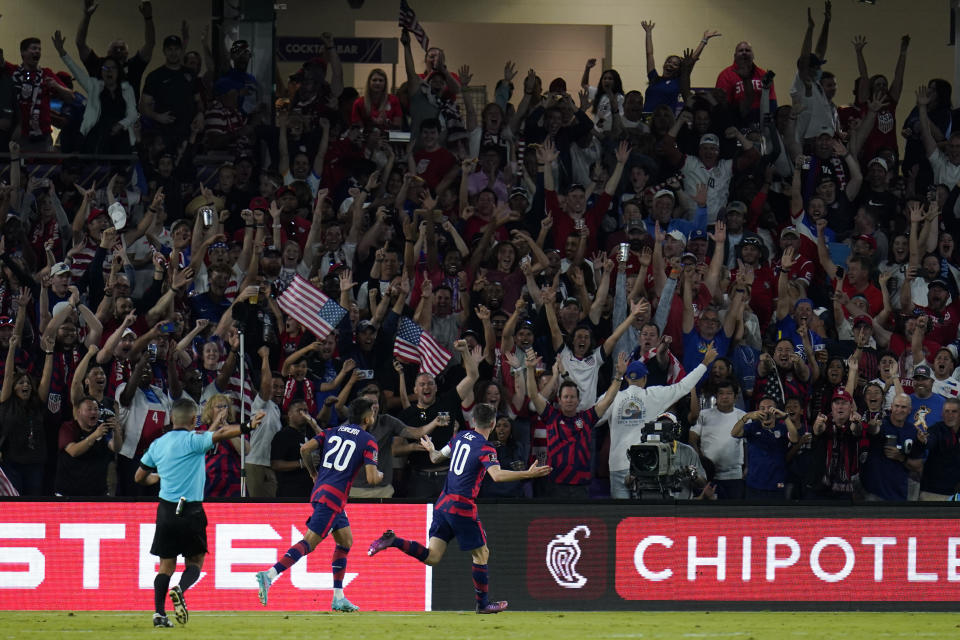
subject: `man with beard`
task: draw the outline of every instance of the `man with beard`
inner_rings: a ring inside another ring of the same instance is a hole
[[[766,397],[772,397],[779,406],[783,406],[785,399],[793,397],[804,398],[809,396],[811,389],[811,368],[795,350],[793,340],[784,336],[777,341],[772,356],[765,353],[760,356],[758,365],[756,382],[752,397],[759,399]],[[815,359],[811,358],[810,362],[815,364]]]
[[[564,373],[561,377],[574,381],[579,391],[579,401],[577,411],[585,411],[596,404],[600,367],[610,355],[618,340],[634,322],[636,317],[642,314],[649,316],[649,303],[643,299],[631,305],[630,312],[600,346],[596,346],[592,327],[585,323],[576,325],[572,332],[568,332],[566,341],[558,320],[552,293],[544,296],[543,302],[551,336],[553,349],[557,354],[557,359],[561,362]]]
[[[905,288],[909,291],[901,292],[901,303],[908,303],[902,307],[903,313],[910,313],[914,310],[920,309],[932,318],[933,327],[929,334],[930,339],[943,345],[952,343],[956,338],[960,321],[960,302],[951,299],[950,285],[946,281],[939,277],[939,272],[934,273],[927,267],[932,267],[934,261],[925,258],[920,271],[920,278],[912,279]],[[921,280],[926,281],[926,306],[914,304],[914,298],[910,290],[919,286],[912,284]]]
[[[74,420],[62,424],[59,433],[59,455],[56,477],[56,491],[57,495],[84,497],[107,495],[107,468],[122,445],[123,432],[116,418],[102,419],[99,404],[94,397],[84,396],[74,409]]]
[[[739,320],[742,316],[744,300],[742,296],[735,293],[731,301],[731,305],[722,325],[717,310],[711,306],[701,311],[698,326],[694,327],[695,315],[693,294],[694,288],[694,276],[692,270],[685,270],[683,275],[685,279],[683,294],[682,328],[683,332],[683,366],[688,371],[692,371],[709,347],[714,348],[721,357],[726,357]]]
[[[666,335],[662,336],[656,323],[652,322],[645,322],[639,333],[639,344],[630,356],[630,361],[642,361],[648,368],[647,386],[658,386],[676,384],[686,375],[686,371],[682,364],[671,351],[672,338]]]
[[[441,414],[448,419],[445,425],[439,426],[433,431],[432,438],[436,446],[443,447],[465,423],[460,406],[473,406],[474,386],[478,378],[477,359],[469,352],[466,340],[459,340],[453,344],[464,363],[466,374],[455,387],[438,396],[436,379],[429,373],[421,373],[416,377],[411,405],[400,413],[399,418],[405,424],[413,428],[423,427],[432,422]],[[448,472],[448,466],[434,464],[419,441],[410,441],[393,449],[394,456],[407,455],[406,484],[401,496],[411,498],[436,498],[442,489]]]
[[[935,354],[931,368],[934,376],[933,381],[933,393],[940,395],[947,399],[960,397],[960,382],[952,376],[957,366],[957,361],[950,348],[942,347]],[[922,360],[922,364],[927,364],[926,360]],[[916,362],[916,353],[914,356]]]
[[[919,430],[927,431],[929,426],[934,424],[942,419],[942,414],[945,398],[933,392],[933,373],[929,366],[921,364],[914,367],[913,372],[913,391],[910,397],[912,404],[912,409],[907,420],[908,424],[912,425]]]
[[[848,499],[852,497],[854,488],[853,479],[860,471],[860,442],[865,426],[860,417],[854,410],[853,399],[846,390],[839,388],[833,393],[831,405],[831,416],[819,414],[813,424],[813,458],[806,482],[817,498]]]
[[[763,88],[762,80],[767,72],[755,64],[753,47],[749,42],[743,41],[736,45],[732,65],[722,70],[716,79],[716,87],[723,90],[727,96],[727,103],[738,109],[741,121],[746,122],[758,122],[761,95]],[[770,84],[771,113],[776,111],[776,94],[771,77]]]
[[[139,10],[144,19],[145,35],[144,45],[130,58],[129,49],[124,40],[115,40],[108,46],[107,57],[115,60],[123,69],[125,78],[131,85],[135,94],[139,99],[141,80],[144,72],[151,60],[156,38],[156,32],[153,19],[151,2],[147,1],[139,3]],[[85,10],[76,35],[76,44],[80,58],[91,77],[99,78],[104,60],[93,51],[86,43],[88,30],[92,17],[99,5],[93,0],[84,0]]]
[[[117,386],[116,395],[119,411],[117,417],[123,429],[123,444],[117,459],[117,494],[127,496],[156,495],[157,489],[141,488],[134,480],[134,475],[140,463],[140,459],[153,441],[162,435],[164,426],[169,422],[168,418],[172,404],[170,397],[159,387],[153,385],[154,379],[148,352],[144,352],[140,356],[128,380]]]

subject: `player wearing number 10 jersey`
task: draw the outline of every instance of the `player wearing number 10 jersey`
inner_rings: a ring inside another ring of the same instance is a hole
[[[437,463],[444,459],[450,459],[450,466],[443,491],[435,505],[428,546],[397,537],[390,529],[370,545],[368,555],[372,556],[390,547],[396,547],[404,553],[428,565],[436,565],[442,557],[450,540],[456,538],[462,551],[472,551],[473,566],[472,571],[477,613],[486,614],[497,613],[507,608],[507,601],[489,602],[488,597],[488,566],[489,552],[484,531],[477,517],[476,498],[486,472],[496,482],[519,481],[548,475],[553,468],[533,463],[527,471],[512,471],[501,469],[495,449],[486,441],[495,426],[496,410],[491,404],[477,404],[473,413],[476,431],[462,431],[438,453],[429,437],[422,438],[421,442],[430,455],[431,461]]]
[[[301,447],[301,457],[315,483],[311,495],[313,514],[307,521],[307,532],[303,540],[295,544],[271,569],[256,573],[261,603],[266,607],[268,588],[276,577],[314,549],[328,534],[332,534],[336,544],[332,562],[334,594],[332,605],[333,611],[352,612],[359,608],[344,597],[342,584],[347,562],[347,555],[352,545],[352,536],[348,520],[344,511],[353,479],[360,466],[364,464],[367,483],[377,485],[384,478],[377,467],[378,449],[376,440],[365,430],[376,423],[378,406],[366,398],[357,398],[350,406],[352,423],[323,431]],[[322,447],[319,469],[314,469],[312,452]]]

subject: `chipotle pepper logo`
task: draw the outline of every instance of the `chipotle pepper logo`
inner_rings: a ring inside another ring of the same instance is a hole
[[[561,519],[541,519],[533,521],[528,528],[527,559],[527,586],[531,597],[553,599],[595,599],[601,597],[606,590],[607,527],[602,521],[593,519]]]

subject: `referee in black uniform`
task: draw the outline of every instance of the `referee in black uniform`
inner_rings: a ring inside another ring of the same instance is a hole
[[[265,414],[258,413],[249,425],[227,425],[214,432],[196,432],[197,405],[191,399],[182,399],[174,402],[171,413],[172,430],[153,442],[142,458],[135,475],[136,482],[146,485],[160,483],[159,500],[155,533],[151,553],[160,557],[159,570],[154,582],[155,598],[155,610],[153,621],[155,627],[173,627],[173,623],[166,617],[165,600],[178,555],[184,555],[186,566],[178,585],[169,590],[177,621],[181,624],[187,623],[188,613],[183,594],[199,577],[207,547],[206,525],[207,520],[202,504],[205,480],[205,455],[216,443],[248,433],[259,425]]]

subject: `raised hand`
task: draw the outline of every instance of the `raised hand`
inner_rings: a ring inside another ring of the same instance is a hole
[[[641,21],[641,25],[644,31],[648,34],[652,33],[655,26],[655,23],[651,21]]]
[[[459,68],[458,73],[460,79],[460,83],[461,87],[467,87],[472,79],[472,74],[471,74],[469,65],[464,64]]]
[[[920,85],[916,91],[916,103],[918,107],[927,107],[929,104],[931,99],[927,85]]]
[[[505,82],[510,83],[517,74],[518,70],[516,64],[509,60],[504,64],[504,73],[503,78]]]
[[[630,154],[630,146],[626,140],[620,142],[616,151],[616,157],[617,163],[622,165],[626,163],[629,158]]]

